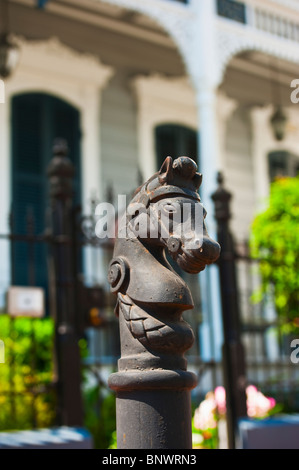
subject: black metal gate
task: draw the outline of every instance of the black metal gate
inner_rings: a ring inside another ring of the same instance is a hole
[[[259,260],[251,257],[248,243],[237,243],[230,230],[230,222],[231,216],[230,205],[232,194],[224,188],[223,174],[218,174],[218,187],[212,198],[215,205],[215,217],[217,222],[218,241],[223,249],[218,262],[221,291],[222,317],[224,337],[222,361],[223,369],[223,379],[226,390],[227,402],[228,441],[231,448],[235,448],[235,439],[238,419],[247,416],[246,396],[245,391],[249,384],[256,386],[266,394],[275,398],[285,411],[298,411],[299,405],[298,385],[299,377],[298,370],[290,359],[290,338],[283,334],[273,307],[266,298],[258,302],[253,302],[253,297],[261,282],[259,271]],[[268,348],[272,347],[272,353]],[[276,344],[276,351],[273,350]]]
[[[36,233],[34,217],[29,207],[26,215],[26,230],[21,233],[16,233],[14,223],[14,210],[10,215],[10,233],[0,235],[0,240],[10,246],[11,286],[15,286],[16,275],[15,271],[18,267],[18,259],[21,253],[21,268],[27,270],[23,277],[27,280],[26,287],[38,287],[43,290],[45,302],[45,317],[36,319],[29,310],[25,316],[16,317],[6,312],[7,303],[0,318],[0,339],[4,342],[5,362],[0,369],[0,430],[36,428],[54,425],[81,426],[84,421],[82,386],[84,371],[90,365],[84,362],[81,345],[88,328],[104,328],[114,347],[113,356],[117,356],[119,349],[116,318],[109,319],[106,314],[109,309],[109,298],[102,287],[95,284],[86,286],[84,282],[83,269],[83,253],[87,247],[95,253],[103,250],[109,253],[110,245],[103,246],[90,230],[94,220],[91,216],[83,216],[80,207],[74,204],[75,197],[73,185],[74,175],[74,168],[67,156],[67,143],[58,139],[54,145],[54,155],[48,169],[50,193],[50,203],[46,215],[45,229],[40,233]],[[47,268],[47,281],[39,276],[41,264],[45,264]],[[103,383],[98,369],[95,374],[98,382]]]
[[[101,264],[104,272],[112,256],[113,243],[100,241],[94,233],[94,200],[89,215],[83,215],[80,207],[75,205],[72,183],[74,174],[72,165],[67,156],[66,142],[57,141],[54,146],[54,155],[48,171],[50,186],[50,206],[47,211],[45,229],[40,233],[36,233],[34,220],[29,208],[26,217],[26,233],[15,233],[13,211],[10,217],[10,233],[0,235],[0,242],[9,246],[12,267],[17,267],[15,256],[17,245],[22,245],[22,264],[27,270],[28,285],[43,287],[45,292],[45,308],[46,314],[44,318],[15,318],[7,314],[0,315],[0,337],[5,347],[5,363],[0,365],[0,429],[24,429],[58,425],[83,425],[84,407],[82,400],[82,382],[84,370],[88,369],[97,383],[106,386],[100,372],[103,365],[98,359],[105,354],[105,359],[113,366],[119,356],[119,344],[118,325],[113,313],[114,303],[104,286],[100,286],[96,280],[84,278],[84,262],[88,256],[95,273]],[[254,266],[257,262],[252,260],[245,249],[237,247],[229,230],[230,211],[229,207],[230,197],[220,178],[218,192],[214,197],[222,254],[218,265],[220,274],[225,336],[224,354],[225,376],[228,398],[232,403],[231,430],[237,418],[244,413],[244,388],[247,383],[252,383],[294,408],[298,407],[298,375],[296,367],[281,350],[275,360],[268,357],[265,345],[265,336],[274,324],[265,314],[265,305],[253,305],[250,301],[255,281]],[[100,338],[98,352],[89,351],[89,358],[82,357],[82,339],[86,340],[86,330],[90,327]],[[203,382],[205,371],[212,369],[212,374],[221,364],[202,362],[198,357],[193,364]],[[47,285],[40,285],[38,265],[41,251],[45,254],[48,276]],[[11,271],[11,285],[15,285],[15,272]]]

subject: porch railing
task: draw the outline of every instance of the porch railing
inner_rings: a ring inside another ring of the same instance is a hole
[[[266,5],[263,7],[263,2],[255,3],[257,2],[246,1],[242,2],[231,0],[217,0],[217,12],[219,17],[225,18],[240,23],[262,32],[284,39],[292,41],[299,42],[299,20],[295,18],[288,10],[282,11],[278,8],[276,3],[270,10]]]

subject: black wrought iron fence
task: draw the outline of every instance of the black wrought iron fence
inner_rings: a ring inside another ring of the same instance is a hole
[[[36,234],[35,229],[34,215],[29,207],[24,216],[23,230],[17,233],[15,227],[13,209],[9,217],[9,232],[0,234],[0,247],[2,255],[9,261],[5,268],[10,268],[10,278],[8,272],[2,274],[1,296],[2,302],[0,320],[0,337],[3,342],[4,348],[3,361],[0,365],[0,430],[11,429],[25,429],[49,426],[55,423],[56,396],[55,373],[53,366],[53,347],[54,327],[53,322],[49,314],[49,296],[47,262],[47,249],[49,241],[46,233]],[[44,292],[43,312],[36,312],[34,304],[30,310],[30,288],[34,288],[33,296],[38,292]]]
[[[268,395],[274,396],[276,400],[284,405],[286,410],[299,410],[299,371],[297,365],[291,362],[291,346],[292,336],[285,333],[276,313],[273,299],[265,296],[261,299],[257,300],[261,283],[259,265],[259,260],[252,258],[248,242],[236,245],[236,265],[238,285],[240,313],[242,328],[242,339],[246,354],[246,360],[247,382],[256,385]]]
[[[4,362],[0,364],[0,430],[37,428],[53,425],[83,425],[84,419],[82,389],[83,377],[88,369],[97,367],[99,376],[102,367],[108,363],[112,367],[117,359],[119,347],[117,324],[110,298],[103,286],[98,283],[96,274],[108,262],[110,246],[106,246],[90,232],[90,225],[94,220],[93,216],[81,214],[81,209],[73,204],[72,180],[73,174],[72,163],[68,160],[66,143],[60,141],[55,143],[53,160],[49,168],[50,188],[49,204],[42,220],[36,221],[33,209],[29,206],[23,215],[13,206],[9,219],[7,233],[0,234],[0,251],[6,259],[1,268],[1,291],[0,338],[4,348]],[[99,341],[91,340],[90,357],[86,357],[86,342],[88,334],[99,337]],[[93,351],[94,345],[100,344],[100,351]],[[37,293],[41,296],[37,302],[34,297]]]
[[[5,362],[0,364],[0,430],[44,427],[53,424],[80,424],[83,417],[79,407],[83,368],[89,371],[88,377],[100,386],[106,383],[107,371],[115,367],[119,354],[118,324],[113,312],[115,300],[110,297],[105,283],[106,269],[112,256],[113,242],[100,240],[95,235],[95,200],[91,205],[90,214],[82,214],[81,209],[73,206],[71,186],[72,173],[66,155],[65,146],[56,144],[55,165],[50,173],[52,178],[50,203],[45,215],[43,227],[37,225],[33,214],[29,207],[19,230],[15,223],[16,211],[12,209],[8,232],[0,234],[0,249],[8,261],[5,265],[10,271],[10,279],[3,280],[3,267],[1,293],[0,338],[5,344]],[[258,260],[251,259],[247,244],[236,245],[229,231],[228,223],[230,218],[228,193],[223,189],[223,180],[220,184],[216,199],[216,213],[223,247],[218,271],[225,273],[221,278],[222,303],[226,306],[226,315],[234,317],[231,323],[224,323],[226,341],[239,339],[244,348],[244,362],[233,363],[236,375],[229,379],[233,381],[245,377],[245,384],[253,384],[292,410],[299,409],[298,385],[299,379],[298,367],[290,361],[290,346],[281,331],[271,301],[255,303],[252,297],[259,284]],[[28,318],[14,316],[7,310],[8,306],[4,299],[10,287],[25,287],[41,288],[45,296],[43,318],[31,318],[33,313],[27,310]],[[205,362],[200,359],[198,343],[187,361],[198,373],[202,390],[208,373],[212,385],[217,385],[222,381],[223,364],[213,361]],[[196,309],[191,321],[195,330],[200,322],[200,297],[196,291],[198,280],[194,280],[193,290],[196,298]],[[88,355],[82,358],[80,347],[81,338],[89,343]],[[231,353],[228,348],[224,357],[225,362]]]
[[[222,364],[223,362],[223,378],[226,391],[228,407],[228,438],[230,447],[235,448],[235,432],[238,419],[247,416],[246,396],[244,392],[249,384],[254,385],[264,393],[271,396],[282,405],[285,411],[299,411],[299,396],[298,392],[299,376],[298,367],[291,360],[290,338],[283,334],[280,323],[276,314],[273,300],[264,294],[259,301],[253,300],[261,285],[259,265],[260,260],[251,258],[248,243],[239,245],[230,230],[231,210],[230,212],[231,193],[225,189],[223,175],[218,174],[218,187],[212,197],[215,205],[215,215],[217,223],[218,240],[221,246],[222,250],[218,263],[220,282],[224,338]]]

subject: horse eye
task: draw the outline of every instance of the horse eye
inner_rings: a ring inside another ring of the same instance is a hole
[[[176,208],[170,204],[167,204],[163,207],[166,212],[170,213],[174,213],[176,212]]]

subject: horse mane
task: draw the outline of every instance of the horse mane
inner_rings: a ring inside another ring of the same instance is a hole
[[[163,194],[167,195],[172,191],[173,195],[177,192],[180,194],[185,193],[188,197],[192,197],[195,199],[199,199],[198,190],[202,182],[202,175],[197,172],[198,168],[194,160],[188,157],[180,157],[173,161],[172,157],[168,156],[165,160],[159,171],[153,175],[144,183],[135,190],[133,194],[133,201],[142,202],[148,198],[152,200],[155,194],[159,194],[159,198]],[[137,198],[139,194],[141,198]]]

